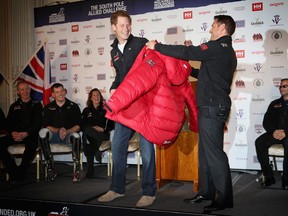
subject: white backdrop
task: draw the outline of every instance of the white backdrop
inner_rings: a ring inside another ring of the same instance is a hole
[[[269,0],[261,1],[240,1],[194,7],[191,0],[191,7],[173,8],[174,0],[161,1],[157,0],[153,1],[137,0],[144,3],[154,5],[154,11],[133,13],[132,18],[133,35],[157,40],[162,43],[171,44],[178,44],[191,43],[196,46],[210,39],[209,30],[215,15],[224,14],[231,15],[237,23],[237,28],[233,38],[233,44],[238,60],[238,64],[231,91],[232,107],[231,114],[227,126],[228,130],[225,134],[224,147],[229,159],[231,169],[259,169],[259,164],[256,157],[254,141],[261,134],[265,132],[262,126],[262,119],[269,103],[280,96],[278,88],[280,79],[288,76],[287,70],[288,66],[287,52],[288,40],[288,18],[287,14],[288,6],[287,0],[277,1]],[[115,37],[111,32],[109,16],[117,9],[125,9],[130,13],[131,2],[127,0],[102,4],[97,1],[88,1],[35,9],[35,26],[36,43],[39,44],[48,39],[53,80],[64,84],[68,91],[68,97],[79,104],[81,111],[85,106],[88,91],[95,87],[99,88],[106,100],[109,96],[109,89],[115,76],[115,72],[110,63],[110,45]],[[76,18],[74,22],[66,21],[70,18],[69,7],[75,5],[79,8],[78,12],[73,14]],[[130,155],[129,163],[136,163],[134,155]],[[87,15],[87,19],[82,19],[83,14]],[[49,21],[44,21],[43,16]]]

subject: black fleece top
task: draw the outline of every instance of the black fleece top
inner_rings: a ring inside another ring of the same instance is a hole
[[[185,60],[190,60],[201,61],[200,70],[192,68],[191,76],[192,76],[198,79],[197,86],[197,106],[220,106],[230,108],[231,104],[231,100],[229,96],[234,73],[237,65],[237,59],[232,44],[232,40],[231,36],[223,36],[217,40],[204,43],[198,46],[170,45],[156,44],[154,48],[162,54]]]
[[[90,107],[85,107],[83,111],[82,112],[82,119],[81,130],[84,131],[87,126],[98,126],[104,128],[104,132],[107,133],[108,133],[114,129],[114,123],[113,121],[108,119],[105,117],[106,111],[104,108],[105,107],[98,107],[97,109],[92,105],[88,106]]]
[[[63,127],[66,129],[72,128],[76,125],[81,125],[81,112],[79,106],[75,103],[66,98],[64,103],[61,107],[57,105],[55,101],[53,101],[48,104],[44,107],[43,122],[43,127],[51,126],[56,128],[60,128]]]
[[[20,98],[10,106],[6,121],[7,125],[7,129],[9,133],[14,132],[12,131],[22,132],[26,132],[30,135],[34,135],[38,134],[39,130],[41,129],[41,125],[42,121],[41,122],[42,114],[42,106],[41,102],[31,100],[27,102],[23,102]]]
[[[282,97],[275,100],[270,103],[266,112],[263,119],[263,126],[266,131],[267,132],[273,134],[274,131],[278,129],[284,129],[286,136],[288,135],[288,101],[284,101],[283,97]]]
[[[124,79],[127,74],[132,66],[136,58],[141,50],[148,40],[145,38],[135,37],[131,34],[128,39],[123,51],[123,53],[119,50],[118,45],[118,39],[116,38],[111,46],[112,47],[111,54],[112,62],[114,67],[116,71],[116,76],[110,88],[110,90],[112,89],[116,89]]]

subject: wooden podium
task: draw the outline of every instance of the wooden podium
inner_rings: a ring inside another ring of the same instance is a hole
[[[157,187],[159,188],[170,181],[193,181],[193,191],[198,191],[198,134],[190,131],[181,131],[177,139],[173,144],[166,146],[156,147],[156,175]]]

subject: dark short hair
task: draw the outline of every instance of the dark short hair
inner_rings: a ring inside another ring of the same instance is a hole
[[[288,78],[283,78],[282,77],[281,82],[284,81],[288,81]]]
[[[127,17],[131,25],[132,21],[132,20],[130,16],[127,11],[121,10],[119,10],[115,12],[111,15],[110,20],[111,25],[116,25],[118,20],[118,17]]]
[[[61,83],[54,83],[51,87],[51,91],[53,92],[55,88],[59,88],[60,87],[64,88],[63,84]]]
[[[217,23],[221,24],[225,24],[225,27],[227,32],[231,37],[235,31],[236,25],[234,20],[231,16],[227,15],[216,15],[215,17],[214,15],[214,19]]]

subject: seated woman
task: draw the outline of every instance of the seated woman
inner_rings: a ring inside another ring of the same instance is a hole
[[[94,155],[100,164],[102,160],[102,154],[99,150],[100,145],[104,141],[109,140],[110,131],[114,129],[114,122],[105,118],[106,111],[103,106],[103,97],[100,91],[96,87],[89,92],[88,99],[86,105],[87,105],[84,109],[82,113],[82,124],[81,124],[83,135],[82,137],[83,141],[83,145],[84,153],[87,159],[87,171],[86,178],[92,178],[94,173]]]

